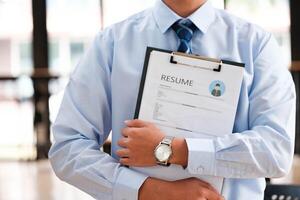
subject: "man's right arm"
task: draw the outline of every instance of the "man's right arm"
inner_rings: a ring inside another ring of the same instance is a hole
[[[110,68],[112,61],[113,43],[111,37],[112,33],[107,30],[97,36],[92,46],[75,69],[66,88],[64,96],[59,113],[53,127],[53,131],[55,142],[51,148],[49,155],[50,161],[57,176],[61,179],[81,189],[97,199],[114,200],[133,200],[138,198],[138,191],[143,182],[148,177],[120,165],[120,163],[109,155],[100,150],[111,129],[111,121]]]

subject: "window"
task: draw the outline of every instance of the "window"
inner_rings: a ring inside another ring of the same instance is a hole
[[[96,0],[47,0],[47,26],[49,38],[50,49],[49,54],[51,71],[56,74],[68,76],[89,44],[97,33],[97,32],[101,30],[101,14],[100,1]]]
[[[71,65],[74,66],[78,63],[81,57],[81,56],[84,52],[85,47],[84,46],[84,42],[80,41],[78,42],[71,42],[70,45],[71,61]]]
[[[32,62],[30,58],[31,40],[32,27],[31,2],[30,0],[0,0],[0,43],[0,47],[1,57],[0,62],[2,75],[4,73],[9,74],[13,74],[28,73],[32,68]],[[22,65],[25,64],[25,66]]]
[[[50,70],[55,67],[59,66],[59,44],[58,40],[53,39],[48,43],[49,57],[49,66]]]
[[[28,76],[24,75],[30,73],[33,68],[32,55],[31,51],[32,45],[31,39],[32,27],[32,19],[31,0],[0,0],[0,77],[12,78],[10,81],[0,81],[0,119],[1,123],[0,130],[0,159],[29,159],[35,157],[35,138],[33,128],[33,106],[31,100],[33,92],[32,82]],[[14,80],[15,76],[19,77],[15,80]]]
[[[18,53],[19,57],[20,58],[18,58],[20,62],[19,63],[21,70],[19,70],[26,73],[30,73],[32,70],[33,63],[32,60],[32,43],[30,41],[26,41],[24,42],[20,42],[18,47],[19,51]]]

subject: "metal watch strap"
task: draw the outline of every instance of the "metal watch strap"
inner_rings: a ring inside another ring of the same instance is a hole
[[[171,144],[174,138],[173,136],[167,136],[159,143],[162,144],[170,146],[170,149],[171,147],[172,149]],[[168,159],[165,163],[161,162],[157,162],[158,165],[165,166],[170,166],[170,162],[169,164]]]
[[[169,146],[171,146],[172,140],[175,138],[171,136],[166,136],[161,142],[161,144],[165,144]]]

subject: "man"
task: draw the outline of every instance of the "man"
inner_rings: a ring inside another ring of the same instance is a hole
[[[264,177],[279,177],[287,174],[292,162],[294,139],[295,92],[291,77],[286,67],[282,63],[277,43],[273,37],[258,27],[212,7],[209,1],[201,0],[158,0],[153,8],[144,11],[106,29],[98,34],[92,46],[76,68],[71,77],[56,121],[53,127],[55,142],[49,153],[50,160],[58,177],[90,194],[97,199],[156,200],[195,200],[206,199],[211,200],[222,199],[222,195],[228,200],[262,200],[265,186]],[[152,124],[138,120],[132,120],[134,113],[145,52],[147,46],[202,55],[210,57],[242,62],[246,64],[233,133],[221,138],[214,139],[176,138],[171,141],[172,156],[168,157],[167,163],[182,166],[191,175],[209,175],[225,177],[223,191],[220,195],[208,184],[194,178],[172,181],[151,177],[123,165],[138,167],[153,167],[158,165],[153,151],[165,137],[165,134]],[[112,157],[98,150],[107,138],[112,129]]]
[[[213,96],[218,97],[222,95],[221,92],[220,84],[218,83],[217,83],[211,93]]]

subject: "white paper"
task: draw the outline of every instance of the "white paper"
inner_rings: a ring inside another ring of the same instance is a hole
[[[232,132],[243,75],[243,67],[235,66],[226,64],[222,64],[221,72],[216,72],[211,69],[218,67],[219,63],[176,55],[174,57],[178,63],[176,64],[170,63],[170,58],[171,54],[158,51],[152,51],[149,60],[147,74],[145,82],[139,114],[139,119],[155,123],[158,127],[168,135],[187,138],[204,138],[221,137]],[[134,168],[152,177],[168,180],[177,180],[195,176],[193,176],[180,166],[172,165],[169,167],[158,166],[149,168]],[[217,190],[221,191],[223,180],[221,177],[202,176],[196,176],[214,186]]]

